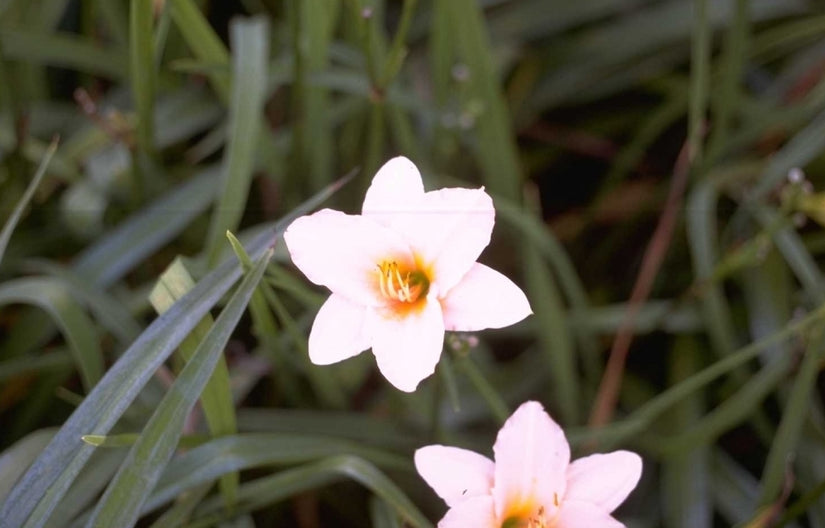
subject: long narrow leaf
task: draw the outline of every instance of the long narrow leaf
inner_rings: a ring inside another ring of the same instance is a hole
[[[246,276],[154,413],[101,499],[87,526],[101,528],[117,526],[132,526],[138,519],[141,506],[148,496],[177,445],[183,429],[186,417],[198,399],[223,352],[225,346],[244,312],[253,292],[261,278],[272,254],[270,249]]]
[[[276,464],[296,464],[336,455],[356,455],[386,468],[412,470],[412,465],[409,458],[389,453],[378,448],[366,447],[358,443],[337,438],[331,435],[310,435],[283,433],[271,434],[260,433],[229,436],[213,440],[178,457],[171,463],[160,480],[153,495],[146,505],[146,511],[151,510],[171,500],[187,489],[214,480],[225,473]]]
[[[192,329],[227,291],[241,274],[237,262],[227,261],[201,280],[191,292],[177,303],[162,317],[155,320],[130,347],[65,423],[55,437],[16,486],[0,510],[0,528],[41,528],[55,507],[72,483],[95,449],[81,440],[82,434],[106,434],[127,408],[149,378]],[[326,199],[340,186],[340,182],[322,191],[295,210],[289,216],[257,236],[247,247],[251,256],[256,259],[272,244],[292,219]]]
[[[258,143],[267,80],[269,31],[266,19],[262,18],[234,20],[230,27],[233,46],[232,64],[233,78],[229,111],[230,125],[227,148],[222,162],[220,188],[212,218],[207,243],[210,267],[216,264],[220,256],[220,250],[225,243],[224,236],[227,230],[236,231],[245,207],[251,182],[255,158],[255,149]]]
[[[217,167],[211,167],[204,170],[134,215],[103,236],[93,245],[80,254],[73,263],[73,268],[99,286],[108,286],[120,279],[146,258],[177,235],[208,207],[214,197],[214,187],[218,174]]]
[[[154,107],[157,74],[154,65],[154,43],[152,21],[153,3],[148,0],[131,0],[130,8],[130,80],[138,116],[137,131],[138,146],[145,152],[153,151]]]
[[[103,356],[97,341],[97,333],[93,324],[84,311],[72,298],[67,288],[59,280],[45,277],[31,277],[9,281],[0,285],[0,305],[15,303],[24,303],[36,306],[47,312],[62,331],[69,346],[86,390],[91,391],[103,375],[104,367]]]
[[[242,489],[242,498],[247,502],[240,507],[246,511],[251,511],[266,504],[278,501],[300,492],[331,483],[346,477],[359,482],[392,507],[406,522],[417,528],[432,528],[432,524],[423,515],[397,485],[373,465],[366,461],[354,456],[338,456],[325,459],[316,463],[285,471],[272,476],[254,481]],[[215,512],[214,503],[204,508],[201,513],[206,514]]]
[[[25,208],[33,196],[35,191],[39,185],[54,154],[57,148],[57,141],[55,138],[51,143],[34,176],[23,195],[18,202],[13,211],[0,232],[0,263],[1,263],[8,243],[14,230],[22,215]]]
[[[767,458],[761,480],[760,505],[766,505],[771,503],[779,497],[785,477],[789,457],[798,443],[803,426],[808,415],[808,409],[812,403],[815,385],[820,369],[820,365],[825,353],[825,344],[821,331],[813,330],[816,335],[808,344],[808,350],[793,384],[790,395],[783,411],[783,416]]]
[[[218,360],[212,374],[201,395],[201,404],[211,433],[215,436],[233,434],[237,432],[236,420],[230,383],[229,370],[225,359],[222,355]],[[194,287],[194,282],[186,268],[180,259],[176,259],[162,275],[150,294],[150,301],[157,312],[161,315]],[[180,344],[179,353],[183,363],[188,363],[194,356],[200,343],[205,341],[213,325],[212,315],[207,314],[193,330],[192,334]],[[238,474],[233,474],[222,477],[220,485],[228,505],[232,504],[238,481]],[[247,274],[253,265],[241,261]],[[257,289],[252,298],[257,294]]]

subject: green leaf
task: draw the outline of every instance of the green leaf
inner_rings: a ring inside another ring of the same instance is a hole
[[[90,445],[97,447],[125,447],[132,446],[140,436],[136,433],[127,433],[129,434],[111,435],[85,435],[81,436],[82,441]]]
[[[100,324],[117,338],[124,346],[128,346],[140,333],[142,329],[140,324],[122,303],[104,290],[96,287],[73,271],[50,261],[39,259],[29,259],[23,262],[23,267],[28,270],[48,275],[57,281],[62,282],[74,298],[88,306],[89,310]]]
[[[689,196],[686,207],[686,223],[689,247],[697,281],[709,281],[703,284],[704,291],[701,298],[702,314],[713,346],[718,356],[724,356],[737,347],[730,309],[721,286],[718,282],[709,280],[713,275],[718,261],[718,229],[716,217],[716,208],[718,197],[717,180],[708,178],[696,187]]]
[[[757,184],[748,195],[748,199],[745,205],[752,205],[772,191],[787,177],[788,171],[796,167],[803,167],[820,155],[825,145],[825,109],[811,120],[807,126],[792,137],[784,146],[771,156],[768,165],[760,176]]]
[[[124,80],[127,76],[127,62],[121,54],[96,45],[89,39],[68,33],[52,32],[41,32],[5,29],[0,29],[0,47],[7,58],[44,65],[70,68],[81,72],[94,74],[116,80]]]
[[[370,515],[373,528],[402,528],[401,522],[399,520],[397,515],[387,503],[376,497],[372,497],[370,501]]]
[[[825,305],[807,316],[787,325],[783,329],[732,353],[661,393],[638,408],[624,419],[609,426],[593,431],[583,432],[579,431],[569,432],[568,437],[572,443],[577,444],[587,441],[598,441],[600,446],[611,446],[622,442],[647,429],[653,421],[689,395],[761,354],[767,349],[809,330],[822,322],[825,312]]]
[[[67,528],[69,519],[73,519],[72,527],[77,528],[82,520],[88,516],[90,510],[94,505],[122,462],[127,453],[125,449],[100,449],[95,452],[78,476],[74,484],[60,503],[45,528]]]
[[[154,127],[154,107],[157,73],[154,60],[153,7],[154,3],[150,0],[131,0],[130,5],[130,64],[130,81],[138,117],[137,127],[136,125],[138,145],[144,153],[151,153],[154,149],[153,133]]]
[[[574,347],[566,323],[566,314],[556,282],[540,257],[538,252],[532,248],[525,248],[526,275],[531,305],[533,309],[537,336],[543,354],[548,365],[549,374],[552,380],[549,387],[552,391],[553,400],[558,405],[562,419],[567,423],[574,424],[579,422],[581,413],[580,404],[579,376],[576,367]]]
[[[204,62],[224,66],[229,65],[229,53],[219,37],[213,30],[204,16],[198,9],[197,4],[192,0],[169,0],[169,7],[171,16],[193,53]],[[210,82],[223,101],[228,101],[230,93],[229,79],[217,71],[209,75]]]
[[[87,526],[92,527],[132,526],[138,519],[141,507],[148,496],[173,453],[181,436],[185,420],[210,378],[227,342],[244,312],[254,290],[260,280],[272,254],[270,249],[246,276],[192,356],[152,416],[98,504]]]
[[[711,30],[708,14],[708,0],[693,0],[693,23],[691,37],[692,42],[691,51],[691,72],[690,79],[687,146],[689,162],[694,166],[701,160],[707,104],[710,81],[710,62]]]
[[[359,443],[340,439],[332,435],[306,435],[290,433],[257,433],[223,437],[211,441],[187,452],[171,462],[158,483],[152,496],[145,506],[146,513],[173,499],[189,488],[211,481],[228,472],[267,466],[302,463],[336,455],[354,455],[391,469],[413,470],[409,457],[392,454],[378,448],[366,447]]]
[[[494,385],[489,382],[467,353],[462,354],[458,354],[457,366],[466,376],[487,405],[491,413],[499,424],[503,424],[510,416],[511,412],[503,398]]]
[[[661,487],[665,524],[669,526],[689,526],[693,528],[711,528],[713,508],[709,491],[710,471],[709,448],[700,444],[687,444],[662,460],[662,483]],[[697,340],[685,337],[678,339],[670,355],[670,378],[673,382],[690,377],[696,371],[699,358],[696,352],[700,345]],[[668,429],[679,430],[690,430],[702,415],[705,406],[703,394],[694,393],[680,402],[664,420]]]
[[[361,413],[340,411],[256,408],[241,408],[238,413],[239,430],[247,432],[294,433],[308,435],[324,435],[356,441],[360,443],[390,448],[409,449],[416,447],[424,438],[417,438],[414,431],[406,429],[403,424],[367,416]]]
[[[217,168],[211,167],[202,170],[199,174],[173,189],[102,236],[91,246],[79,254],[73,263],[73,268],[81,275],[99,286],[105,287],[114,283],[179,234],[212,203],[215,194],[214,188],[218,175]]]
[[[23,303],[36,306],[47,312],[60,329],[69,346],[87,392],[92,390],[103,374],[104,362],[95,327],[83,309],[78,306],[63,283],[56,279],[41,277],[32,277],[11,280],[0,285],[0,305],[15,303]]]
[[[211,433],[215,436],[233,434],[237,432],[236,420],[227,364],[225,359],[222,355],[217,362],[215,368],[200,397],[203,410]],[[150,294],[150,301],[157,312],[162,314],[194,288],[195,284],[181,260],[177,257],[163,273]],[[183,365],[191,361],[200,343],[205,341],[213,325],[211,314],[207,314],[180,345],[178,349]],[[238,484],[238,474],[228,475],[221,479],[220,486],[228,505],[233,504]],[[242,262],[245,272],[249,272],[253,265]]]
[[[185,525],[192,526],[187,524],[194,510],[204,499],[212,488],[212,484],[210,483],[189,490],[178,498],[174,504],[169,508],[152,524],[150,528],[177,528]]]
[[[741,100],[744,93],[742,80],[744,68],[747,58],[747,46],[750,29],[749,10],[749,0],[736,0],[736,5],[732,23],[728,27],[725,37],[723,56],[721,60],[721,73],[720,86],[713,90],[720,95],[712,100],[713,120],[714,124],[709,142],[708,157],[712,158],[722,147],[727,141],[733,119],[738,116]]]
[[[55,430],[51,429],[42,429],[30,433],[3,451],[0,457],[0,500],[6,499],[15,482],[26,470],[51,439],[54,434]]]
[[[30,373],[35,373],[54,370],[69,370],[75,362],[71,355],[63,351],[51,351],[49,353],[33,357],[29,355],[22,357],[5,360],[0,363],[0,382],[6,381],[23,376]]]
[[[817,306],[825,302],[825,277],[813,257],[806,249],[798,233],[791,227],[770,207],[756,204],[753,209],[753,213],[766,231],[770,232],[775,244],[790,268],[795,274],[807,293]],[[777,230],[776,225],[782,225]]]
[[[738,464],[722,449],[716,447],[713,452],[712,461],[712,468],[713,478],[712,483],[715,501],[719,512],[726,521],[726,524],[732,526],[745,521],[753,512],[758,493],[758,482],[748,470]]]
[[[122,415],[150,377],[210,309],[218,302],[241,274],[237,262],[227,261],[202,279],[190,293],[178,302],[161,318],[156,319],[129,348],[64,424],[51,442],[16,485],[6,502],[0,508],[0,518],[12,526],[43,527],[62,496],[66,493],[95,449],[79,439],[85,434],[106,434]],[[257,259],[273,243],[291,221],[327,198],[339,188],[340,182],[330,186],[297,208],[287,217],[259,233],[248,245],[250,255]],[[109,278],[116,274],[104,267]],[[131,224],[129,229],[139,229],[139,225]],[[118,240],[109,247],[122,243]]]
[[[438,29],[450,32],[448,37],[469,69],[468,97],[484,108],[476,120],[474,131],[478,140],[476,154],[480,163],[485,185],[494,193],[518,203],[521,195],[522,170],[518,155],[511,121],[505,101],[501,92],[500,79],[496,70],[490,41],[485,25],[481,6],[473,0],[437,0],[450,22],[446,24],[433,26]]]
[[[13,211],[0,231],[0,264],[2,261],[7,245],[16,226],[22,216],[23,212],[37,189],[57,148],[58,140],[54,139],[50,145],[37,170],[32,180],[23,195],[18,202]]]
[[[825,340],[821,329],[814,329],[806,353],[795,378],[787,401],[783,411],[782,418],[772,444],[763,470],[761,482],[760,505],[769,505],[779,498],[785,478],[788,462],[799,441],[802,428],[809,414],[809,409],[813,402],[814,392],[822,361],[825,356]]]
[[[357,481],[366,487],[395,510],[398,515],[408,523],[417,528],[433,528],[431,524],[396,484],[369,462],[355,456],[336,456],[260,479],[244,485],[239,496],[241,501],[240,510],[250,511],[301,492],[334,482],[344,477]],[[213,501],[197,511],[202,516],[206,518],[217,511]],[[195,522],[194,526],[201,526]]]
[[[791,364],[791,357],[778,357],[756,374],[750,377],[742,387],[711,412],[695,422],[690,428],[679,428],[683,432],[671,440],[666,441],[662,447],[667,452],[677,452],[686,450],[691,447],[695,447],[709,444],[726,432],[734,428],[753,414],[770,394],[775,391],[780,382],[786,378]]]
[[[293,136],[293,155],[298,163],[294,168],[305,174],[308,189],[318,189],[329,182],[333,173],[333,128],[331,124],[329,88],[317,83],[310,83],[311,77],[325,71],[329,66],[329,48],[340,12],[340,0],[320,0],[309,2],[299,0],[289,3],[288,9],[295,11],[291,15],[294,51],[294,81],[292,103],[297,115]]]
[[[221,179],[217,202],[211,221],[207,244],[210,267],[219,260],[226,230],[237,230],[245,207],[255,161],[255,149],[258,144],[261,125],[261,116],[266,93],[268,64],[269,34],[267,20],[263,18],[236,19],[229,25],[233,47],[232,65],[233,79],[229,112],[228,142],[221,167]]]

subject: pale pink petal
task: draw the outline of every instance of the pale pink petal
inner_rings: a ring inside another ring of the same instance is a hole
[[[356,303],[369,306],[382,305],[384,301],[378,289],[377,270],[380,263],[389,259],[401,262],[412,262],[412,255],[407,244],[396,234],[376,222],[360,216],[349,215],[326,208],[309,216],[298,218],[285,230],[284,239],[293,262],[314,284],[322,285]]]
[[[620,523],[607,512],[589,503],[585,502],[570,500],[565,500],[562,504],[555,526],[566,528],[624,528],[624,524]]]
[[[500,528],[496,522],[492,498],[488,496],[481,496],[462,502],[451,508],[442,519],[438,522],[438,528]]]
[[[389,224],[396,214],[410,212],[411,208],[424,194],[423,184],[419,171],[411,161],[403,156],[399,156],[388,161],[378,170],[366,194],[362,208],[362,214],[384,224]]]
[[[440,305],[437,300],[428,298],[422,301],[420,306],[414,308],[402,315],[387,311],[382,314],[377,312],[371,327],[373,334],[372,346],[379,370],[389,382],[402,391],[413,392],[422,380],[432,374],[439,359],[443,347],[444,329],[443,317]]]
[[[626,451],[617,451],[606,454],[596,454],[573,461],[567,471],[568,485],[566,499],[586,502],[596,505],[607,513],[611,512],[619,506],[636,486],[640,478],[642,470],[642,460],[637,454]]]
[[[369,331],[367,327],[366,307],[356,304],[337,294],[333,293],[322,306],[315,318],[308,340],[309,357],[314,364],[325,365],[337,362],[356,355],[370,347],[371,343]]]
[[[421,262],[432,270],[430,278],[437,283],[441,292],[447,292],[465,275],[489,242],[494,224],[495,212],[491,197],[482,189],[447,188],[426,193],[415,205],[416,210],[410,213],[397,215],[391,223],[391,227],[403,235]]]
[[[490,328],[499,328],[511,325],[523,319],[532,313],[529,303],[523,291],[504,275],[482,264],[475,263],[459,282],[447,294],[442,300],[442,308],[444,312],[445,328],[449,331],[474,331]]]
[[[418,449],[415,453],[414,460],[416,468],[419,474],[450,507],[474,497],[481,496],[489,496],[492,485],[494,465],[491,460],[475,452],[463,449],[438,445],[431,445]]]
[[[543,508],[550,514],[555,511],[555,506],[565,495],[566,479],[570,456],[569,446],[562,430],[537,402],[530,401],[521,405],[507,421],[499,432],[494,446],[495,472],[493,494],[497,516],[503,520],[512,515]]]

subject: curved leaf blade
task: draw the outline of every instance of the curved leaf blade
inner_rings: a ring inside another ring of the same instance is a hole
[[[271,248],[246,276],[155,411],[135,444],[132,448],[98,504],[87,526],[103,528],[115,526],[132,526],[138,519],[141,506],[148,496],[178,444],[187,416],[199,398],[222,354],[224,348],[245,310],[253,292],[261,279],[272,254]]]

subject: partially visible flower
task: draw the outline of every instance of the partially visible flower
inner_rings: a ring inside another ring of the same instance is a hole
[[[641,475],[642,463],[639,455],[626,451],[592,455],[570,462],[570,449],[562,430],[536,401],[521,405],[499,431],[493,450],[495,462],[477,453],[459,448],[432,445],[418,449],[415,455],[415,465],[420,475],[448,505],[449,510],[438,524],[438,528],[618,528],[624,526],[610,515],[618,507],[635,487]]]
[[[309,356],[315,364],[331,364],[356,355],[371,347],[380,371],[397,388],[409,392],[434,371],[440,357],[445,331],[472,331],[506,326],[518,322],[532,312],[522,291],[505,276],[475,261],[489,242],[494,223],[494,210],[491,198],[483,189],[446,188],[425,193],[419,172],[413,163],[404,157],[397,157],[387,162],[376,174],[364,200],[361,215],[349,215],[328,209],[297,219],[287,228],[284,237],[293,262],[312,282],[329,288],[332,294],[319,311],[309,336]]]

